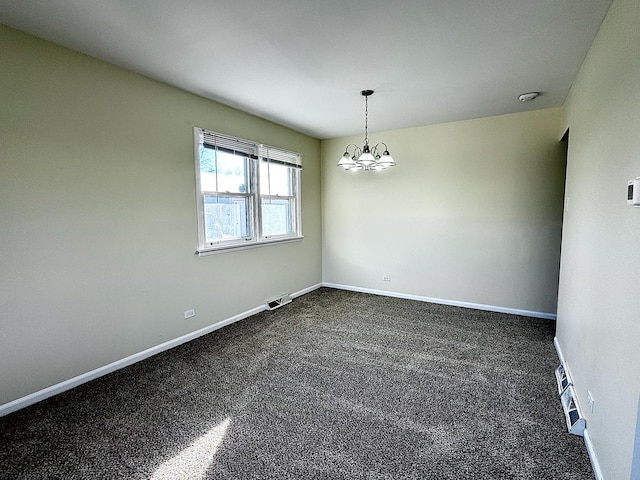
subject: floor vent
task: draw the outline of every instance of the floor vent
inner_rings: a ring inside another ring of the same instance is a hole
[[[289,294],[284,294],[274,298],[267,301],[266,304],[268,310],[274,310],[283,306],[291,302],[292,300]]]
[[[584,431],[586,427],[586,420],[581,413],[578,407],[572,382],[562,363],[555,371],[560,399],[563,409],[569,433],[580,436],[584,436]]]
[[[565,370],[563,365],[561,364],[555,371],[558,388],[559,395],[561,395],[568,386],[572,385]]]

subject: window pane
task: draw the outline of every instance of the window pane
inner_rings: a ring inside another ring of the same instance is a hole
[[[205,239],[206,243],[245,238],[252,236],[250,224],[249,211],[249,202],[247,197],[230,197],[210,195],[205,195],[204,201]]]
[[[205,192],[236,193],[244,193],[248,192],[248,175],[247,158],[243,156],[208,148],[201,146],[200,151],[201,191]]]
[[[273,196],[277,195],[286,196],[293,196],[292,189],[291,175],[292,169],[286,166],[264,161],[260,161],[260,187],[262,195],[269,195]]]
[[[291,216],[291,207],[289,199],[276,199],[262,198],[262,234],[265,236],[293,234]]]

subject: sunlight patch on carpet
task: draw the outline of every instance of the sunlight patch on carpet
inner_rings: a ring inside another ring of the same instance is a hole
[[[150,480],[190,480],[205,479],[207,471],[219,446],[223,440],[231,420],[227,418],[198,439],[178,454],[165,462],[156,469]]]

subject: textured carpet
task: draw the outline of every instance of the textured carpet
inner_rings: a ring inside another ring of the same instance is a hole
[[[262,313],[0,419],[0,479],[81,479],[100,478],[149,479],[436,479],[593,479],[583,439],[567,434],[553,375],[557,360],[553,346],[554,323],[549,321],[322,288],[295,300],[279,310]]]

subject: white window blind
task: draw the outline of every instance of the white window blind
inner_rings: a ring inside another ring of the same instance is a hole
[[[238,138],[200,129],[201,144],[206,148],[223,151],[236,154],[244,154],[253,159],[258,159],[258,145],[252,142]]]

